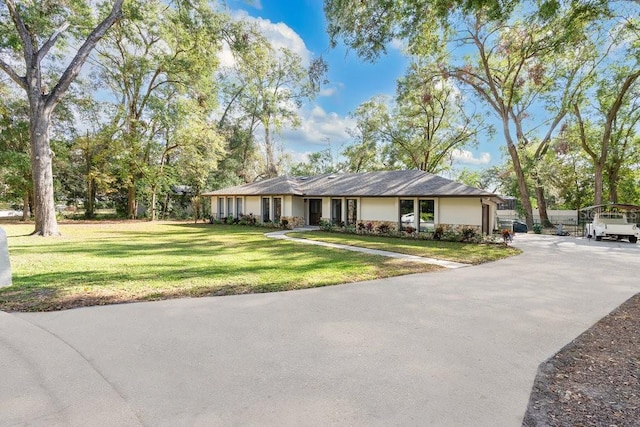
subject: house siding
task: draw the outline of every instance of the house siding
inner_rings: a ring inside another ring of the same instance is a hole
[[[438,217],[440,223],[455,225],[465,225],[482,226],[482,216],[481,199],[476,197],[474,198],[440,198],[438,205],[439,214]]]
[[[261,219],[261,197],[257,196],[245,196],[245,206],[244,210],[245,214],[252,214],[257,217]]]
[[[372,221],[399,222],[399,207],[397,198],[371,198],[361,197],[360,202],[358,218],[367,221]]]

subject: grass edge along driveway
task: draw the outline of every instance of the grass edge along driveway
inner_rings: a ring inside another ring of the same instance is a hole
[[[31,224],[1,224],[7,233],[13,276],[13,286],[0,289],[0,311],[47,311],[86,306],[187,297],[273,292],[333,285],[415,273],[438,271],[440,267],[365,254],[270,239],[264,236],[268,229],[249,227],[168,222],[61,223],[62,238],[45,239],[28,235],[32,230]]]
[[[500,244],[475,244],[456,242],[392,238],[380,236],[347,234],[335,232],[313,231],[287,233],[291,237],[312,239],[332,243],[376,249],[429,258],[433,258],[475,265],[494,261],[516,255],[522,252],[518,249],[510,246],[506,247]]]

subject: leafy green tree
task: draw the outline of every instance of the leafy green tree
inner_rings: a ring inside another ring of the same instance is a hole
[[[0,48],[5,56],[0,59],[0,68],[26,93],[29,103],[29,128],[31,164],[34,193],[35,217],[35,234],[46,236],[59,235],[55,213],[52,159],[53,155],[49,139],[52,112],[79,73],[92,50],[113,24],[120,18],[123,0],[114,0],[111,7],[96,25],[96,17],[90,4],[86,1],[34,2],[4,0],[0,8]],[[58,46],[57,54],[69,49],[73,43],[80,46],[69,64],[59,76],[53,78],[43,72],[43,60]]]
[[[338,168],[334,160],[332,152],[330,147],[326,148],[326,149],[316,152],[307,155],[307,162],[300,162],[293,165],[290,170],[290,174],[293,176],[310,176],[338,172]]]
[[[171,135],[179,131],[180,121],[186,119],[184,106],[188,103],[194,114],[208,114],[216,105],[216,99],[213,74],[218,63],[218,55],[224,43],[234,43],[236,27],[225,13],[213,10],[206,0],[190,1],[175,1],[169,4],[159,0],[125,3],[125,19],[116,24],[97,53],[97,61],[100,67],[100,78],[121,107],[117,117],[120,134],[117,140],[120,145],[117,159],[121,180],[127,188],[127,216],[136,218],[138,202],[143,194],[149,195],[151,218],[155,218],[157,189],[166,184],[166,160],[169,153],[177,148],[177,140]]]
[[[483,115],[474,112],[468,113],[473,107],[455,85],[453,79],[447,79],[434,67],[416,57],[403,79],[399,80],[395,107],[388,129],[385,133],[391,145],[389,150],[394,158],[406,168],[413,168],[435,173],[439,173],[449,168],[452,162],[452,156],[455,151],[475,144],[482,133],[491,129],[485,125]]]
[[[0,194],[3,199],[13,202],[18,200],[22,201],[23,214],[22,221],[27,220],[30,215],[30,209],[32,201],[32,190],[31,170],[29,150],[29,127],[28,108],[25,102],[21,100],[12,99],[8,91],[3,91],[3,100],[0,104]]]
[[[571,54],[576,46],[584,40],[585,31],[593,22],[593,18],[608,13],[610,8],[595,4],[583,7],[572,2],[508,2],[507,7],[497,9],[486,2],[452,2],[448,12],[442,13],[441,3],[437,0],[422,2],[408,0],[397,2],[374,1],[364,3],[326,0],[325,8],[329,22],[329,33],[334,43],[341,38],[364,58],[372,60],[385,51],[386,44],[396,37],[405,41],[408,52],[440,66],[443,75],[454,79],[472,90],[493,112],[502,123],[502,132],[513,167],[527,222],[531,226],[533,220],[529,186],[520,150],[532,143],[542,123],[531,123],[532,110],[543,108],[553,98],[552,119],[542,121],[547,128],[543,141],[538,140],[536,157],[544,156],[549,139],[566,115],[571,103],[580,93],[582,82],[588,78],[588,72],[579,71],[583,61],[572,61]],[[536,177],[536,169],[531,167],[539,208],[543,219],[546,213],[543,185]],[[563,80],[572,83],[564,90],[552,83],[558,80],[558,70],[564,73]],[[546,67],[550,62],[556,65],[564,61],[563,67]],[[525,18],[516,18],[514,11]],[[553,94],[542,101],[544,95]]]
[[[268,178],[278,176],[283,159],[278,159],[278,149],[276,137],[284,127],[296,128],[300,123],[298,111],[304,101],[314,98],[325,79],[327,67],[322,58],[314,58],[307,66],[301,57],[287,48],[274,49],[255,29],[249,33],[250,47],[236,57],[233,73],[229,73],[223,90],[225,108],[219,125],[232,131],[241,154],[240,163],[246,167],[258,148],[262,150],[262,161],[260,166],[253,177],[243,176],[244,181],[248,182],[258,178]],[[262,133],[261,144],[255,144],[256,140],[248,135],[256,135]]]
[[[343,169],[349,172],[361,172],[390,169],[393,169],[393,165],[389,165],[386,155],[383,151],[383,144],[379,144],[380,130],[383,123],[387,123],[390,116],[387,99],[383,97],[376,97],[363,103],[357,107],[355,111],[350,114],[350,117],[356,121],[356,127],[352,129],[348,129],[348,132],[355,142],[345,147],[341,154],[346,159],[343,163]]]

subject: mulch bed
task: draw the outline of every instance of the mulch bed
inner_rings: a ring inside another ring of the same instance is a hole
[[[594,426],[603,427],[640,426],[640,293],[628,300],[562,349],[557,354],[540,365],[523,423],[525,427],[540,426]]]

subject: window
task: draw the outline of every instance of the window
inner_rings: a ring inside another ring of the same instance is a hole
[[[224,217],[224,198],[220,197],[219,196],[218,201],[217,216],[219,220],[222,220]]]
[[[435,202],[431,198],[426,200],[419,200],[420,208],[420,220],[419,231],[423,232],[428,231],[434,231],[435,207]]]
[[[280,220],[282,213],[282,198],[275,198],[273,199],[274,205],[274,221],[276,222]]]
[[[357,222],[357,200],[355,199],[348,199],[347,202],[347,225],[355,225]]]
[[[236,215],[238,218],[242,216],[243,214],[243,199],[241,198],[237,198],[236,201]]]
[[[342,221],[342,200],[340,199],[331,199],[331,219],[334,224],[339,225]]]
[[[233,198],[228,198],[227,201],[227,209],[226,213],[227,217],[233,215]]]
[[[400,199],[400,221],[401,229],[403,230],[407,227],[415,227],[415,218],[414,199]]]
[[[268,198],[263,198],[262,201],[262,218],[263,222],[267,222],[270,221],[270,199]]]

